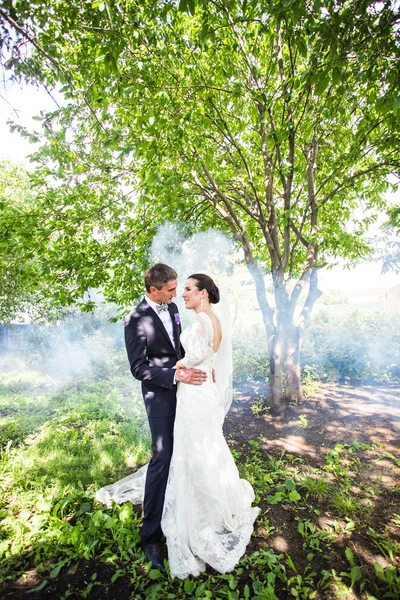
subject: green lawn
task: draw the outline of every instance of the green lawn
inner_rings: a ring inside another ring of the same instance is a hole
[[[149,439],[141,397],[127,376],[86,383],[77,381],[61,388],[55,387],[41,371],[19,369],[4,372],[0,379],[1,488],[0,493],[0,577],[6,592],[16,585],[15,599],[33,587],[30,598],[100,598],[108,587],[108,598],[121,597],[160,599],[171,598],[214,598],[268,600],[294,598],[395,598],[400,596],[400,574],[398,566],[400,543],[389,527],[377,528],[371,518],[373,502],[382,493],[378,484],[368,492],[371,503],[361,501],[350,491],[355,482],[352,478],[369,447],[355,442],[351,447],[337,446],[328,452],[324,466],[312,467],[298,457],[287,455],[274,456],[264,451],[262,440],[249,440],[245,447],[233,449],[241,474],[252,482],[261,511],[252,543],[235,572],[224,576],[210,572],[196,579],[173,582],[156,570],[149,570],[139,543],[138,531],[140,516],[130,504],[106,509],[93,500],[96,489],[126,475],[149,459]],[[362,530],[367,546],[378,555],[369,566],[350,547],[352,536]],[[393,528],[400,527],[400,514],[394,503],[391,510]],[[73,578],[78,566],[86,569],[88,576],[82,579]],[[319,517],[327,512],[332,517],[328,525],[322,526]],[[286,540],[281,552],[275,548],[280,536]],[[35,575],[35,586],[28,585],[27,572]]]

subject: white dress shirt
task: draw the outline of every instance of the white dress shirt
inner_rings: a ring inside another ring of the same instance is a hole
[[[145,296],[145,300],[154,311],[161,320],[167,332],[173,346],[175,349],[175,342],[174,337],[173,326],[171,317],[170,313],[168,309],[164,311],[159,312],[157,309],[158,304],[150,299],[148,296]]]

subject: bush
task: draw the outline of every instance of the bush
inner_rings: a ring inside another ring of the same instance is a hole
[[[306,333],[302,351],[302,368],[310,367],[320,379],[335,381],[346,379],[364,381],[395,381],[400,379],[400,311],[382,312],[376,310],[362,311],[352,308],[338,314],[325,310],[315,314]]]
[[[347,380],[370,381],[400,381],[400,311],[384,312],[374,310],[366,311],[344,306],[340,314],[328,308],[316,310],[306,331],[302,349],[301,361],[303,374],[306,378],[332,381]],[[108,319],[111,313],[103,311],[90,315],[72,312],[63,322],[45,327],[32,326],[27,335],[27,348],[19,355],[30,358],[30,366],[38,368],[43,374],[64,382],[71,378],[82,381],[108,379],[120,375],[130,381],[129,370],[124,343],[122,323],[109,324]],[[267,340],[260,312],[249,311],[247,306],[245,318],[237,319],[234,325],[233,350],[234,380],[239,381],[251,378],[269,378]]]
[[[339,313],[326,309],[315,313],[306,332],[301,354],[301,359],[303,378],[333,381],[345,380],[374,381],[379,382],[400,380],[400,311],[382,312],[376,310],[364,311],[349,307]],[[261,322],[249,325],[245,322],[235,326],[233,348],[234,380],[239,381],[250,377],[267,379],[269,371],[268,367],[267,342],[264,327]]]
[[[267,341],[264,327],[257,324],[249,326],[242,325],[234,330],[233,345],[233,370],[234,380],[239,381],[253,377],[256,378],[267,378],[269,373]]]

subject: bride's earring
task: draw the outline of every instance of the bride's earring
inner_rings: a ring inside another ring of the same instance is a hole
[[[201,296],[200,303],[200,311],[203,311],[203,299]]]

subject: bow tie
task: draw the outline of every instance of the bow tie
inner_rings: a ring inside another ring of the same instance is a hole
[[[168,304],[164,303],[157,305],[157,312],[160,313],[168,310]]]

